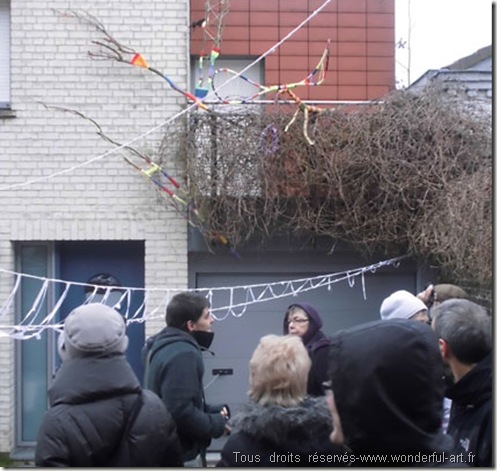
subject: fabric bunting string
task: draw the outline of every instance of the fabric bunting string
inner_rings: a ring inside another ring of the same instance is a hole
[[[85,303],[97,302],[111,305],[122,313],[128,324],[139,323],[152,319],[164,318],[166,307],[173,295],[181,291],[189,291],[204,294],[212,305],[211,312],[216,321],[222,321],[229,316],[240,317],[246,313],[250,305],[298,295],[320,288],[331,290],[333,284],[345,281],[352,287],[357,277],[361,279],[363,296],[366,301],[365,273],[374,273],[382,267],[392,266],[397,268],[406,255],[359,268],[307,278],[240,286],[216,287],[188,289],[119,287],[98,285],[41,277],[0,269],[0,281],[3,286],[12,285],[11,291],[0,307],[0,337],[9,337],[20,340],[40,337],[41,333],[49,329],[60,331],[63,325],[58,314],[70,294],[81,295],[82,289],[86,294]],[[14,310],[15,299],[19,296],[23,281],[30,280],[30,288],[37,286],[38,292],[30,307],[21,313],[22,319],[18,325],[9,325],[4,322]]]

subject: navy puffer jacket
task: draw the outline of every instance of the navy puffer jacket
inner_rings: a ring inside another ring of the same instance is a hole
[[[65,360],[58,371],[49,393],[50,409],[46,412],[39,430],[35,456],[35,465],[41,467],[104,467],[111,466],[123,434],[126,419],[135,403],[138,393],[142,392],[143,403],[129,434],[130,438],[125,444],[125,454],[130,456],[128,467],[183,466],[174,422],[161,400],[151,391],[141,390],[139,382],[123,354],[112,354],[107,356],[95,356]]]

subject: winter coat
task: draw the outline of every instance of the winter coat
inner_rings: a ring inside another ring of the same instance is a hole
[[[493,444],[492,429],[492,362],[491,353],[451,387],[447,391],[447,396],[452,399],[452,408],[447,433],[453,437],[455,443],[454,454],[462,453],[470,466],[492,467],[492,448]]]
[[[276,467],[343,466],[344,449],[330,442],[330,434],[332,430],[332,420],[324,398],[308,397],[297,406],[285,407],[274,405],[262,406],[253,402],[246,403],[239,412],[233,418],[231,422],[233,430],[221,452],[221,458],[216,467]]]
[[[223,434],[225,427],[225,420],[220,413],[222,406],[208,406],[205,402],[203,384],[204,366],[200,347],[194,338],[185,331],[172,327],[167,327],[158,334],[148,340],[144,350],[144,355],[146,359],[145,380],[145,386],[155,392],[163,401],[175,421],[183,451],[183,461],[192,460],[209,446],[211,439],[219,437]]]
[[[401,319],[393,319],[370,322],[336,334],[331,348],[330,371],[331,384],[346,444],[355,456],[369,456],[374,455],[419,457],[419,461],[394,462],[391,458],[381,466],[423,466],[443,463],[443,459],[448,458],[454,441],[441,430],[444,394],[443,365],[436,337],[433,331],[424,323]],[[423,460],[431,459],[432,463]]]
[[[302,340],[307,350],[311,360],[311,367],[308,377],[307,394],[314,396],[320,396],[324,395],[323,382],[328,381],[327,372],[329,355],[330,339],[322,331],[322,320],[318,312],[309,303],[299,303],[288,307],[297,306],[306,312],[309,318],[309,323],[308,330],[302,338]],[[288,309],[284,319],[283,333],[288,335]]]
[[[105,356],[89,356],[64,361],[57,373],[53,384],[49,391],[50,408],[44,415],[38,435],[35,456],[35,465],[41,467],[110,467],[118,449],[122,452],[122,456],[131,456],[127,466],[134,467],[161,466],[182,466],[180,447],[173,420],[160,399],[150,391],[142,391],[139,382],[123,354],[116,353]],[[137,397],[142,392],[142,405],[134,422],[129,431],[129,439],[123,441],[123,447],[119,448],[126,424]]]

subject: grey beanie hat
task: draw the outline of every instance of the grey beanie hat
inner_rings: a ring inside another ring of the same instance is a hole
[[[400,290],[393,293],[388,297],[384,299],[380,308],[380,315],[383,320],[396,318],[403,319],[408,319],[410,318],[419,312],[427,309],[426,305],[421,300],[411,293],[405,290]]]
[[[106,305],[97,303],[92,303],[80,306],[75,309],[69,314],[65,320],[63,333],[59,338],[58,346],[60,356],[64,360],[77,357],[94,355],[104,353],[124,353],[128,345],[128,338],[126,335],[126,325],[124,319],[117,311]]]

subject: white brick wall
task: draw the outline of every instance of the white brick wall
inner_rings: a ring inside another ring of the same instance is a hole
[[[11,0],[11,103],[17,117],[0,121],[0,268],[15,269],[12,242],[35,240],[145,240],[145,286],[162,286],[187,288],[187,247],[186,222],[157,195],[151,184],[125,163],[119,153],[106,154],[113,148],[96,135],[94,126],[77,116],[46,109],[41,103],[75,109],[96,120],[108,135],[122,144],[134,140],[132,145],[139,149],[156,149],[164,132],[173,126],[160,126],[181,111],[185,103],[184,97],[171,89],[166,81],[144,69],[117,62],[88,60],[87,51],[92,48],[91,41],[101,36],[90,26],[57,14],[53,10],[84,9],[99,19],[119,41],[141,53],[151,65],[164,73],[182,89],[188,85],[188,0],[138,2],[125,0],[47,1]],[[14,442],[14,340],[0,337],[0,452],[10,452]],[[180,176],[180,162],[168,160],[167,169],[172,175]],[[161,328],[164,322],[160,318],[146,326],[147,335]],[[0,304],[6,299],[11,287],[2,283],[0,287]],[[80,165],[69,172],[29,184],[25,183]],[[13,323],[13,313],[2,323]]]

